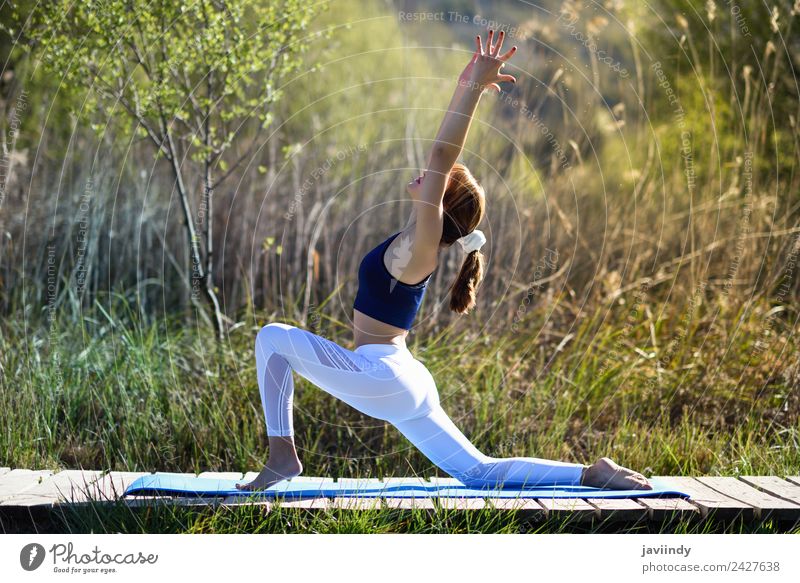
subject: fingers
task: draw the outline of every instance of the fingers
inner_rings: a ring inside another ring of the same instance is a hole
[[[502,55],[499,54],[505,37],[505,31],[502,30],[498,32],[496,43],[492,44],[494,33],[494,29],[489,29],[485,47],[483,46],[480,35],[476,35],[476,52],[482,55],[487,55],[492,56],[504,61],[511,57],[517,49],[516,45]]]
[[[477,47],[476,50],[476,54],[483,55],[484,51],[480,35],[476,35],[476,43]]]
[[[476,50],[472,55],[470,60],[470,64],[474,64],[482,54],[477,48]]]
[[[498,83],[503,82],[510,82],[515,83],[516,79],[510,75],[500,75],[496,78],[495,82],[489,83],[486,87],[491,89],[499,93],[502,91]]]
[[[504,34],[505,34],[503,30],[501,30],[498,35],[497,42],[492,48],[490,55],[497,56],[502,45],[504,38]]]
[[[511,49],[502,55],[497,58],[502,61],[506,61],[516,52],[517,48],[517,46],[513,46]]]
[[[474,56],[475,63],[482,57],[481,61],[492,61],[499,64],[499,70],[509,58],[514,55],[518,47],[514,45],[512,48],[501,55],[500,52],[505,37],[505,33],[502,29],[497,36],[496,43],[491,43],[494,36],[494,30],[489,28],[485,48],[482,43],[480,35],[476,35],[476,52]],[[497,83],[504,82],[516,83],[516,77],[507,74],[505,75],[498,74],[495,80],[486,86],[498,92],[502,91]]]

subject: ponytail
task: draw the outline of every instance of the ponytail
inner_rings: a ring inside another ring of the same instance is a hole
[[[462,265],[457,278],[451,287],[450,300],[450,309],[455,312],[460,314],[464,314],[470,311],[476,305],[476,290],[483,277],[484,265],[484,260],[483,255],[478,249],[467,254]]]

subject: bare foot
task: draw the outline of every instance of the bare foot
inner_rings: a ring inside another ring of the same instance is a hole
[[[652,490],[653,486],[642,474],[618,465],[608,457],[601,457],[592,465],[585,468],[580,485],[593,487],[626,490]]]
[[[251,491],[266,489],[283,480],[292,478],[298,475],[302,472],[303,467],[299,460],[280,462],[279,463],[268,461],[262,470],[254,480],[246,484],[235,484],[236,488],[240,490]]]

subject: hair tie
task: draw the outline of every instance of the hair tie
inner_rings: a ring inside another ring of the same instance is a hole
[[[487,240],[482,231],[475,229],[475,230],[461,238],[457,239],[457,241],[461,246],[465,253],[469,254],[474,251],[478,251],[485,244]]]

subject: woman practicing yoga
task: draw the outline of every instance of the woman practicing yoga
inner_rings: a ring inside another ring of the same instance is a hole
[[[618,489],[653,489],[644,476],[603,457],[590,466],[530,457],[493,458],[480,452],[455,425],[443,410],[433,376],[407,349],[405,339],[415,317],[429,281],[438,264],[439,251],[458,241],[466,256],[450,294],[450,309],[465,314],[475,304],[475,290],[483,275],[483,257],[479,250],[486,238],[476,228],[484,216],[484,191],[464,165],[456,163],[482,92],[487,88],[499,90],[498,82],[516,82],[514,76],[499,73],[505,62],[516,52],[516,46],[500,55],[504,34],[502,30],[492,45],[493,30],[489,30],[485,48],[479,35],[476,39],[477,49],[463,72],[429,155],[425,172],[406,186],[414,204],[406,228],[383,241],[363,258],[358,273],[358,290],[354,304],[354,352],[310,332],[282,323],[267,324],[258,332],[255,344],[256,365],[269,442],[269,459],[255,480],[235,486],[242,490],[261,490],[303,472],[293,439],[293,372],[367,415],[390,422],[438,467],[471,488],[491,488],[548,485],[580,485]]]

